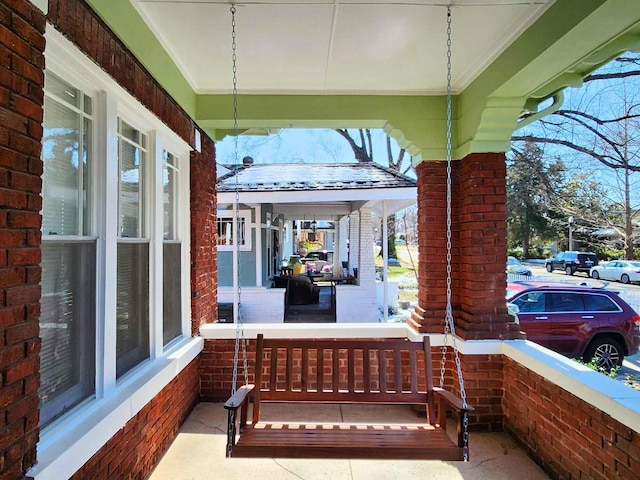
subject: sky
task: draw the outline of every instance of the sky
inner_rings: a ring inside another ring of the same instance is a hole
[[[253,157],[255,163],[350,163],[355,162],[354,153],[347,141],[332,129],[283,129],[278,134],[267,136],[240,136],[238,143],[238,152],[239,162],[246,155]],[[216,144],[216,157],[218,163],[227,164],[235,164],[235,150],[233,137],[227,137]],[[380,129],[372,129],[374,161],[387,166],[386,149],[386,134]],[[392,147],[396,156],[399,148],[392,138]],[[404,164],[408,164],[409,159],[408,155]],[[355,129],[349,132],[356,133]]]

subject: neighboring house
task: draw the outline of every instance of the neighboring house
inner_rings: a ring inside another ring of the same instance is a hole
[[[334,272],[341,272],[343,262],[348,262],[349,274],[358,273],[353,285],[336,285],[336,318],[338,322],[364,322],[379,321],[373,249],[375,227],[372,223],[372,213],[383,218],[416,203],[416,180],[374,163],[324,164],[255,164],[250,157],[245,157],[241,166],[225,165],[227,173],[218,178],[218,229],[219,301],[233,303],[237,284],[242,287],[243,320],[249,322],[282,322],[284,317],[283,290],[270,288],[270,279],[279,272],[280,266],[308,240],[317,242],[321,249],[333,250]],[[240,241],[236,243],[233,237],[240,219]],[[235,211],[237,194],[239,200],[238,215]]]

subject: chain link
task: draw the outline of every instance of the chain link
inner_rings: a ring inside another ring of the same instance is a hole
[[[239,166],[239,140],[238,111],[237,72],[237,63],[236,22],[235,15],[237,10],[233,3],[230,8],[231,15],[232,63],[233,85],[232,95],[233,101],[233,121],[234,143],[235,181],[236,182],[235,195],[235,216],[236,228],[234,242],[234,247],[238,252],[239,248],[239,243],[243,237],[242,232],[246,226],[241,223],[240,209],[239,178],[238,180]],[[246,343],[246,339],[244,333],[241,295],[242,291],[241,287],[242,283],[241,266],[239,259],[236,263],[238,272],[238,306],[233,366],[231,395],[233,399],[237,391],[237,385],[238,367],[240,352],[240,343],[242,346],[242,353],[245,385],[249,384],[248,371],[248,364]]]
[[[441,369],[440,387],[444,389],[444,384],[446,368],[446,360],[448,337],[451,336],[455,362],[458,378],[463,410],[468,407],[456,337],[455,326],[452,309],[452,203],[452,81],[451,48],[452,44],[451,17],[451,7],[447,6],[447,76],[446,105],[446,139],[447,183],[446,200],[447,208],[446,213],[447,217],[446,224],[447,237],[446,298],[446,305],[444,339],[442,348]],[[468,416],[465,412],[463,423],[463,460],[468,461]]]

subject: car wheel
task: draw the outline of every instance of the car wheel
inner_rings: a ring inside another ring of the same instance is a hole
[[[553,268],[551,264],[547,264],[546,267],[547,272],[551,273],[553,270]]]
[[[566,274],[569,275],[573,275],[573,270],[571,266],[567,266],[565,269]]]
[[[628,275],[627,274],[623,274],[621,277],[621,282],[625,284],[628,284],[630,281],[630,279]]]
[[[595,270],[591,272],[591,277],[594,279],[599,279],[600,277],[598,271],[595,271]]]
[[[593,340],[587,349],[583,358],[586,363],[590,363],[593,359],[595,361],[598,367],[604,369],[608,373],[614,368],[622,365],[624,357],[623,348],[617,340],[609,337],[600,337]]]

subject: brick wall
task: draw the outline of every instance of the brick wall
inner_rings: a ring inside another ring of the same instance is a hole
[[[42,163],[40,159],[43,115],[44,49],[45,17],[30,2],[16,1],[0,2],[0,478],[19,478],[35,463],[39,416],[38,401],[40,340],[39,333],[40,266],[41,184]]]
[[[107,480],[131,478],[140,479],[147,477],[177,434],[179,428],[198,402],[198,393],[199,381],[198,377],[199,359],[195,359],[131,420],[108,441],[101,450],[92,457],[72,478],[77,479]]]
[[[216,190],[216,174],[213,143],[209,141],[203,143],[202,153],[192,152],[191,157],[191,202],[191,283],[192,331],[194,335],[198,334],[199,326],[206,323],[212,323],[218,318],[217,301],[217,243],[216,239],[217,231]]]
[[[532,458],[554,479],[578,479],[605,480],[615,478],[627,479],[638,478],[640,470],[640,435],[589,404],[509,358],[504,358],[504,368],[505,388],[503,406],[505,419],[504,427],[525,449]]]
[[[200,375],[200,393],[202,401],[223,402],[229,398],[231,392],[235,343],[233,339],[223,340],[205,340],[204,349],[201,354]],[[255,359],[255,340],[247,340],[247,354],[249,378],[249,383],[254,383]],[[242,348],[239,352],[238,378],[237,385],[244,385],[244,368],[242,360]]]
[[[39,330],[41,211],[41,152],[45,41],[43,36],[47,20],[187,142],[194,147],[195,124],[82,0],[50,0],[47,18],[27,0],[10,0],[0,3],[0,164],[0,411],[0,479],[21,477],[36,461],[36,445],[38,440]],[[155,461],[174,437],[178,428],[198,400],[199,388],[198,363],[194,362],[115,437],[78,473],[77,477],[94,476],[101,478],[140,478],[148,473]],[[202,133],[202,153],[193,153],[191,157],[192,178],[200,179],[191,193],[195,227],[192,232],[194,274],[193,329],[215,318],[216,257],[214,248],[206,254],[201,254],[215,232],[215,167],[213,142]],[[122,454],[122,442],[128,442],[126,456]]]

